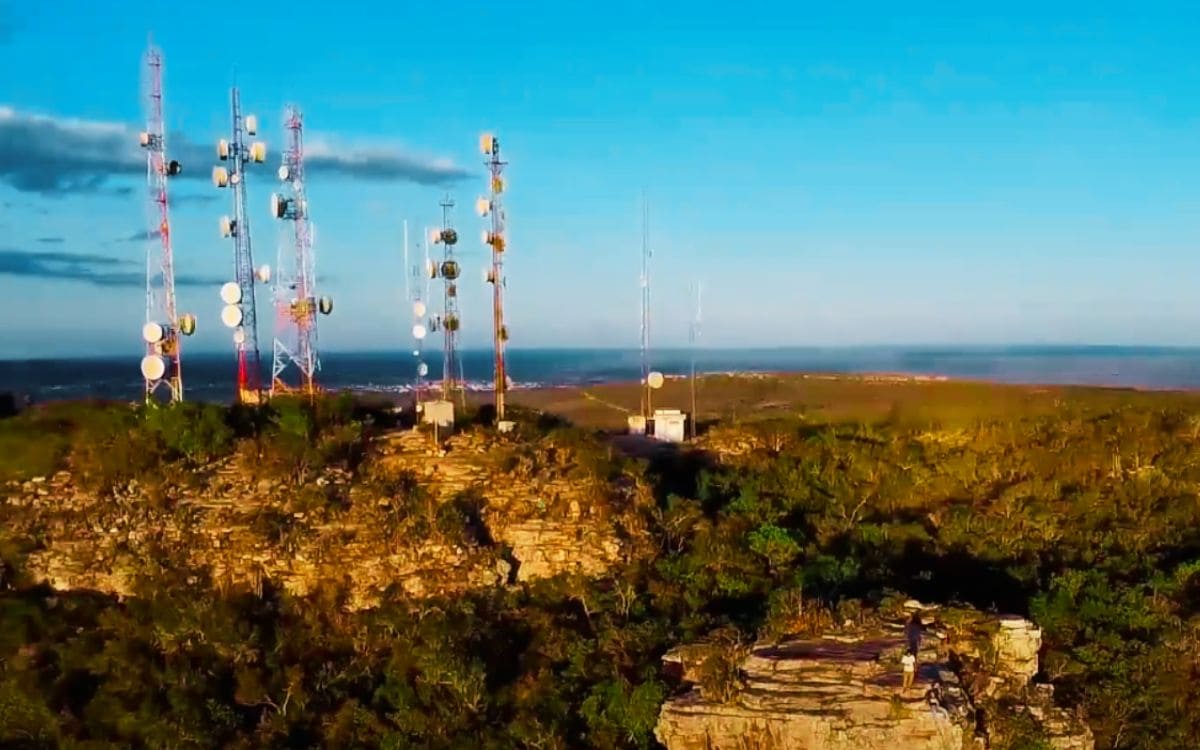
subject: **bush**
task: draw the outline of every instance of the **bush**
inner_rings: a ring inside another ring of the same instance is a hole
[[[704,699],[725,703],[731,702],[744,686],[741,666],[750,653],[750,644],[735,628],[722,628],[712,634],[709,649],[699,668],[699,688]]]
[[[164,458],[168,460],[182,459],[192,466],[197,466],[229,453],[233,446],[234,431],[227,422],[227,410],[217,405],[194,403],[164,405],[150,405],[144,411],[143,426],[161,445]]]

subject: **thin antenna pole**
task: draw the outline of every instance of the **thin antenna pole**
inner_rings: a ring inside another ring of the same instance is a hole
[[[424,295],[424,299],[428,305],[431,300],[431,285],[432,281],[428,271],[430,260],[429,244],[428,239],[431,235],[431,231],[429,227],[425,226],[423,235],[426,239],[424,246],[424,257],[423,276],[425,284]]]
[[[649,382],[650,365],[649,361],[650,351],[650,263],[648,203],[643,189],[642,202],[642,260],[641,283],[641,343],[642,417],[649,419],[652,412],[652,397]]]
[[[695,309],[694,318],[689,330],[690,358],[690,390],[691,412],[690,429],[691,437],[694,441],[696,435],[696,425],[698,417],[696,395],[696,344],[700,335],[701,321],[701,308],[702,282],[695,282]]]
[[[405,287],[405,302],[411,305],[412,301],[411,290],[411,283],[409,266],[408,223],[406,219],[403,222],[403,263]]]

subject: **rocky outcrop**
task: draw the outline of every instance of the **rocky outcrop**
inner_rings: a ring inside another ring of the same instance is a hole
[[[1068,712],[1053,706],[1049,686],[1028,687],[1036,671],[1040,632],[1034,624],[1019,618],[990,618],[957,610],[945,622],[927,610],[914,687],[903,691],[900,660],[906,642],[900,621],[839,629],[817,637],[788,639],[775,644],[758,643],[741,662],[735,689],[722,697],[711,687],[711,661],[720,657],[711,643],[679,648],[665,656],[666,667],[692,687],[663,704],[655,735],[669,750],[774,749],[819,750],[950,750],[988,745],[987,726],[1003,732],[1003,716],[985,724],[980,705],[986,701],[989,710],[1028,712],[1057,750],[1093,750],[1091,732]]]
[[[632,486],[611,485],[601,477],[574,464],[572,451],[546,446],[534,450],[513,440],[483,441],[477,433],[460,434],[447,441],[448,450],[429,451],[427,443],[407,432],[397,443],[409,448],[386,455],[381,462],[389,471],[409,473],[444,502],[463,495],[477,495],[486,501],[483,519],[494,541],[508,549],[515,566],[515,579],[522,582],[566,572],[597,575],[622,559],[623,550],[615,533],[613,514],[642,500]],[[494,450],[498,442],[511,450]]]
[[[135,483],[103,498],[78,487],[67,473],[10,487],[0,503],[0,521],[8,533],[36,540],[37,548],[27,557],[28,572],[58,589],[94,589],[124,596],[136,594],[138,581],[171,566],[205,576],[217,587],[260,586],[266,579],[300,596],[331,584],[344,589],[347,608],[371,607],[386,590],[431,596],[567,573],[598,574],[627,553],[617,530],[632,514],[623,512],[638,500],[619,484],[614,488],[574,462],[570,448],[525,445],[512,438],[474,433],[458,434],[434,449],[426,435],[405,431],[378,440],[374,458],[362,477],[331,469],[298,488],[255,475],[244,465],[229,459],[187,476],[187,481],[152,488]]]
[[[714,750],[752,748],[780,748],[844,750],[897,750],[901,749],[960,750],[969,731],[961,715],[965,709],[956,676],[943,661],[922,661],[919,689],[902,692],[898,660],[904,640],[881,632],[854,638],[828,637],[792,640],[776,645],[758,645],[742,664],[742,683],[733,701],[721,702],[707,698],[699,687],[664,704],[655,735],[669,750]],[[924,693],[936,680],[942,684],[942,704],[933,708]]]

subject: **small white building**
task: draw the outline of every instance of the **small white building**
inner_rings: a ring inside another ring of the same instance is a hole
[[[647,422],[646,418],[640,415],[632,415],[628,417],[628,434],[633,435],[645,435],[647,431]]]
[[[652,435],[657,440],[674,443],[683,443],[686,438],[687,415],[679,410],[675,409],[656,409],[653,416]]]

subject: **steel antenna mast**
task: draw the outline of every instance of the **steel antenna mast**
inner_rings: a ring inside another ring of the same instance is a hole
[[[486,274],[486,280],[493,286],[494,397],[497,424],[505,419],[505,404],[508,381],[505,350],[509,335],[505,320],[503,302],[506,280],[503,273],[503,255],[506,249],[505,224],[506,218],[502,202],[504,187],[502,172],[507,163],[501,160],[499,139],[490,134],[484,134],[480,140],[481,152],[489,157],[485,162],[490,174],[489,195],[478,199],[477,208],[481,216],[491,216],[490,229],[483,232],[484,243],[492,248],[492,263]]]
[[[290,105],[285,109],[285,135],[287,143],[277,175],[283,185],[282,193],[272,194],[270,205],[273,218],[291,222],[291,232],[284,231],[279,248],[273,297],[276,315],[271,384],[271,393],[299,393],[313,399],[317,390],[315,376],[320,367],[317,345],[317,312],[327,316],[333,310],[333,301],[329,296],[316,297],[314,235],[306,193],[303,136],[303,115],[297,107]],[[289,382],[291,370],[295,370],[295,382]],[[291,243],[285,238],[290,233]]]
[[[196,320],[193,314],[178,315],[176,306],[172,243],[169,215],[167,180],[181,173],[181,163],[166,158],[163,94],[163,58],[160,50],[151,44],[144,56],[143,98],[147,129],[139,134],[139,141],[147,156],[147,215],[148,219],[145,292],[146,300],[145,321],[141,332],[146,350],[140,366],[145,382],[145,398],[148,404],[163,393],[170,402],[183,401],[183,386],[181,366],[181,336],[191,335],[195,330]]]
[[[221,298],[225,305],[221,314],[222,323],[233,330],[237,364],[237,398],[240,403],[260,403],[263,397],[256,317],[255,279],[265,283],[271,278],[268,265],[255,271],[250,238],[250,226],[246,202],[246,164],[263,163],[266,157],[266,146],[260,140],[248,145],[245,138],[257,135],[257,118],[253,115],[242,116],[239,89],[235,86],[231,90],[232,141],[220,140],[217,147],[218,159],[232,163],[229,168],[218,166],[213,168],[213,182],[219,188],[232,188],[234,217],[221,217],[220,228],[223,236],[233,238],[235,251],[235,280],[221,287]]]
[[[425,300],[429,299],[428,270],[431,264],[427,246],[424,246],[424,263],[420,266],[413,264],[411,270],[406,270],[416,281],[412,303],[413,325],[411,330],[415,342],[412,356],[416,359],[416,372],[414,392],[414,412],[419,415],[421,408],[424,383],[424,379],[428,374],[428,365],[423,359],[424,340],[428,333],[424,323],[424,317],[427,311],[427,306]],[[420,282],[424,276],[425,281],[424,293]],[[407,257],[407,222],[405,244]],[[417,250],[422,251],[422,245],[418,242]]]
[[[458,241],[457,231],[451,227],[450,214],[455,204],[450,196],[446,196],[441,203],[443,224],[441,229],[431,232],[431,243],[443,245],[443,257],[440,263],[431,264],[428,269],[430,278],[441,277],[443,281],[443,308],[441,316],[431,319],[430,331],[436,331],[440,328],[443,334],[442,400],[454,402],[457,393],[461,405],[465,410],[465,394],[457,343],[461,320],[458,304],[457,281],[460,275],[460,266],[454,257],[454,248]]]

